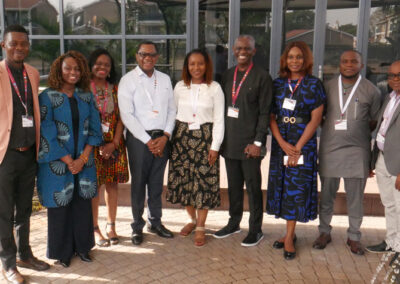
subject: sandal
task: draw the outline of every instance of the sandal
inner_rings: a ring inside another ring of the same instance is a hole
[[[105,239],[102,235],[98,226],[96,226],[92,229],[94,229],[95,235],[96,237],[96,233],[101,237],[95,241],[97,242],[95,242],[97,246],[102,247],[106,247],[110,246],[110,243],[108,239]]]
[[[119,238],[115,232],[114,231],[115,237],[110,237],[110,235],[108,231],[107,232],[107,227],[110,226],[110,227],[114,227],[115,230],[115,222],[111,222],[113,223],[107,223],[106,225],[106,229],[105,227],[107,237],[109,238],[112,245],[115,245],[119,243]]]
[[[196,227],[194,241],[195,246],[197,246],[199,247],[204,245],[205,243],[205,227]]]
[[[180,234],[181,236],[185,236],[185,237],[192,233],[193,231],[196,227],[196,221],[193,221],[192,219],[192,221],[188,223],[181,229]]]

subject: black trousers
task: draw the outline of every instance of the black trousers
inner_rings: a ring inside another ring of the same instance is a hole
[[[6,270],[16,267],[16,256],[18,252],[19,258],[26,259],[32,256],[32,252],[29,243],[30,219],[32,208],[32,199],[36,173],[37,171],[37,166],[35,154],[35,147],[31,147],[30,149],[24,152],[19,152],[15,150],[7,150],[4,159],[0,166],[0,256],[3,267]],[[15,240],[13,232],[15,227]]]
[[[47,257],[51,259],[64,260],[69,260],[75,252],[80,253],[88,253],[94,246],[94,235],[91,199],[87,200],[83,199],[78,193],[79,183],[76,175],[74,181],[75,187],[72,200],[66,207],[48,208],[48,236]]]
[[[162,211],[162,201],[161,197],[163,188],[163,179],[166,165],[169,157],[170,149],[170,142],[168,141],[164,149],[163,156],[161,157],[155,157],[144,143],[137,139],[127,130],[126,140],[126,144],[128,152],[129,162],[131,174],[131,199],[133,222],[131,225],[133,232],[143,231],[142,230],[145,224],[143,217],[144,208],[146,196],[146,185],[147,187],[147,197],[148,219],[149,223],[154,226],[157,226],[161,224]]]
[[[244,181],[246,184],[246,188],[248,197],[250,213],[249,222],[249,233],[256,233],[261,232],[262,221],[263,217],[263,204],[261,186],[261,172],[260,168],[261,164],[261,159],[252,159],[240,160],[225,158],[228,183],[229,209],[230,218],[228,224],[231,227],[239,227],[243,215]]]

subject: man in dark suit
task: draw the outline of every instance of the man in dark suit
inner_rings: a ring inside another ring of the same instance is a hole
[[[14,25],[5,28],[3,41],[1,43],[6,59],[0,62],[0,191],[0,257],[3,267],[2,272],[6,280],[11,283],[24,283],[24,279],[15,266],[28,268],[40,271],[48,269],[49,265],[33,256],[29,243],[30,217],[32,209],[32,197],[34,188],[37,165],[36,160],[36,155],[38,151],[40,135],[40,115],[38,97],[39,75],[37,70],[24,62],[29,52],[29,44],[28,33],[22,26]]]
[[[213,235],[217,238],[224,238],[234,233],[240,232],[240,224],[243,213],[243,187],[245,182],[248,195],[250,212],[249,225],[249,232],[247,236],[242,242],[242,246],[253,246],[258,244],[264,236],[261,229],[263,215],[261,183],[261,173],[260,169],[262,157],[261,150],[265,146],[269,123],[269,117],[272,94],[272,82],[268,73],[262,69],[253,65],[252,59],[256,52],[254,37],[246,35],[241,35],[236,39],[233,51],[238,64],[225,72],[223,75],[221,84],[225,95],[226,108],[225,117],[225,136],[221,152],[225,159],[228,180],[229,208],[230,219],[226,226]]]
[[[390,67],[388,71],[388,84],[393,90],[386,98],[383,104],[378,117],[378,130],[372,160],[372,168],[375,168],[376,176],[382,202],[385,208],[386,227],[387,231],[385,240],[379,244],[366,247],[367,251],[377,253],[390,251],[394,251],[397,253],[393,259],[396,259],[400,251],[400,151],[400,60],[394,62]]]

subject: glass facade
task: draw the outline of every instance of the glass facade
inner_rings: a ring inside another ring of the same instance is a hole
[[[387,93],[387,80],[386,75],[389,65],[395,60],[400,60],[400,6],[389,3],[385,1],[373,1],[373,6],[370,11],[369,30],[368,53],[368,57],[366,74],[368,79],[370,80],[380,88],[383,93]]]
[[[338,72],[338,59],[343,50],[354,48],[362,52],[366,63],[363,73],[383,90],[386,90],[386,72],[389,64],[400,57],[400,0],[309,0],[293,1],[271,0],[23,0],[0,0],[0,32],[9,24],[22,24],[29,31],[31,40],[31,53],[28,61],[39,69],[41,75],[47,75],[52,61],[60,54],[68,50],[75,49],[87,55],[97,47],[106,47],[114,57],[121,76],[135,66],[135,50],[140,40],[152,40],[159,44],[161,54],[157,68],[170,74],[174,83],[180,79],[183,60],[186,52],[196,47],[207,48],[213,60],[215,79],[219,80],[222,72],[234,64],[231,48],[235,38],[241,33],[255,36],[257,50],[255,62],[269,71],[275,78],[279,63],[280,53],[288,42],[295,40],[303,40],[312,48],[314,55],[314,74],[324,80],[328,79]]]

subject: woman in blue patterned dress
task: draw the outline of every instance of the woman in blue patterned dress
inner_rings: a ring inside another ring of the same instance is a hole
[[[321,121],[326,96],[322,84],[319,79],[311,75],[313,63],[312,54],[306,43],[302,42],[292,42],[286,48],[280,60],[280,77],[274,80],[273,85],[274,94],[270,125],[273,136],[272,143],[268,186],[267,191],[267,213],[287,220],[287,234],[273,244],[274,248],[284,248],[284,258],[288,260],[294,258],[296,253],[294,244],[296,240],[295,231],[296,221],[307,222],[317,217],[317,146],[316,131]]]
[[[65,267],[69,266],[71,257],[76,254],[84,261],[91,262],[89,252],[94,245],[94,239],[91,200],[97,193],[97,185],[96,170],[92,148],[102,143],[102,134],[99,114],[95,105],[93,96],[89,89],[90,73],[85,58],[79,52],[69,51],[56,59],[51,66],[48,83],[49,88],[42,92],[39,97],[41,116],[41,134],[38,158],[39,168],[37,181],[39,196],[42,204],[48,208],[48,246],[47,257],[51,259],[57,259],[59,263]]]

